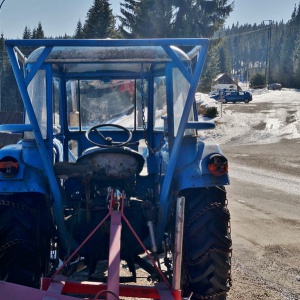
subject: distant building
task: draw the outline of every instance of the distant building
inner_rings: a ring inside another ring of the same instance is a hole
[[[0,112],[0,124],[22,124],[23,122],[23,113],[21,112]],[[10,144],[14,144],[18,142],[22,138],[22,134],[14,134],[4,133],[0,133],[0,148]]]
[[[238,85],[229,75],[225,73],[222,73],[217,76],[217,77],[213,79],[213,81],[211,89],[213,91],[221,89],[228,89],[241,90],[241,89]]]

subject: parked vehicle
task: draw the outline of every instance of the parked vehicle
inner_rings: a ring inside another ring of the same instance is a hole
[[[231,91],[229,92],[222,92],[218,94],[211,97],[212,98],[213,98],[216,100],[221,101],[224,103],[231,102],[235,103],[238,102],[242,102],[249,103],[249,101],[252,101],[252,95],[250,92],[244,91]]]
[[[214,129],[214,122],[198,122],[194,98],[209,45],[208,39],[94,40],[5,40],[6,47],[26,110],[24,124],[12,124],[0,125],[0,132],[23,133],[22,141],[0,149],[0,279],[4,281],[1,292],[5,300],[32,299],[56,299],[61,292],[59,299],[75,299],[73,295],[90,295],[94,298],[119,299],[119,296],[158,299],[225,299],[230,286],[231,239],[225,185],[229,184],[228,162],[218,145],[197,138],[197,130]],[[126,285],[121,283],[138,281],[136,267],[144,269],[149,275],[149,280],[159,283],[151,287]],[[83,281],[71,282],[65,279],[84,268],[89,276]],[[131,277],[121,277],[119,271],[121,259],[126,261]],[[98,262],[107,263],[108,276],[96,274]],[[179,48],[195,48],[195,57],[190,57]],[[24,289],[17,295],[11,291],[20,290],[19,285],[33,287]],[[190,67],[197,54],[193,75]],[[36,48],[28,57],[24,54]],[[160,293],[163,286],[164,296]]]
[[[268,90],[281,90],[282,89],[282,85],[279,83],[272,83],[268,85]]]
[[[221,94],[219,93],[226,94],[237,91],[236,89],[231,89],[231,88],[229,89],[222,89],[213,91],[209,93],[209,95],[211,98],[215,96],[219,96]]]

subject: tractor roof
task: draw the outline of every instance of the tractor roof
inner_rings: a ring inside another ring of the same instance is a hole
[[[56,65],[65,72],[111,71],[117,71],[141,72],[141,63],[144,63],[145,71],[146,73],[150,66],[155,69],[161,69],[166,62],[173,61],[161,46],[133,46],[105,47],[101,46],[91,47],[85,47],[72,46],[68,47],[53,47],[53,48],[45,60],[46,63],[52,63],[54,67]],[[25,63],[33,63],[37,61],[45,47],[40,47],[32,52]],[[171,48],[179,59],[186,62],[190,61],[189,57],[179,48],[171,46]]]
[[[66,63],[71,62],[127,62],[131,61],[150,62],[167,62],[172,60],[166,53],[162,47],[158,46],[145,46],[107,47],[83,47],[71,46],[69,47],[53,47],[50,53],[45,60],[47,62],[62,62]],[[45,47],[40,47],[32,52],[29,56],[27,62],[31,63],[36,61]],[[189,61],[189,57],[181,50],[177,47],[171,46],[171,47],[179,59],[185,61]]]

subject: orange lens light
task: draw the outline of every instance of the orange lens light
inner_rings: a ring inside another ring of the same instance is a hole
[[[217,176],[222,176],[227,173],[228,173],[228,162],[226,158],[222,155],[218,154],[214,154],[210,156],[208,162],[208,169],[212,175]]]
[[[3,158],[0,161],[0,172],[3,176],[4,177],[13,177],[17,174],[19,169],[19,165],[18,161],[15,158],[8,156]]]

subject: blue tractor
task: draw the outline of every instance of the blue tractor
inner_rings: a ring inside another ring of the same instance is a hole
[[[158,299],[226,299],[226,294],[230,287],[231,251],[230,222],[225,186],[229,183],[227,160],[218,146],[199,137],[199,131],[215,128],[214,122],[199,122],[195,98],[209,45],[209,39],[64,40],[45,40],[6,40],[6,48],[24,105],[24,124],[0,124],[0,132],[22,134],[22,139],[16,144],[5,146],[0,151],[0,280],[17,287],[21,286],[36,291],[43,277],[41,290],[47,290],[59,275],[70,279],[82,271],[86,276],[85,281],[103,282],[85,293],[97,298],[105,294],[108,299],[118,299],[122,296],[129,296],[132,291],[121,284],[138,281],[137,268],[145,270],[150,280],[157,284],[155,291],[149,289],[148,297]],[[126,262],[130,276],[122,277],[119,267],[121,260]],[[170,288],[170,298],[160,295],[159,282]],[[99,276],[99,263],[107,262],[108,275],[102,270]],[[78,288],[75,284],[61,292],[75,294]],[[132,293],[140,299],[147,294],[144,286],[140,294]],[[6,299],[13,297],[11,288]],[[66,287],[69,280],[60,280]]]

